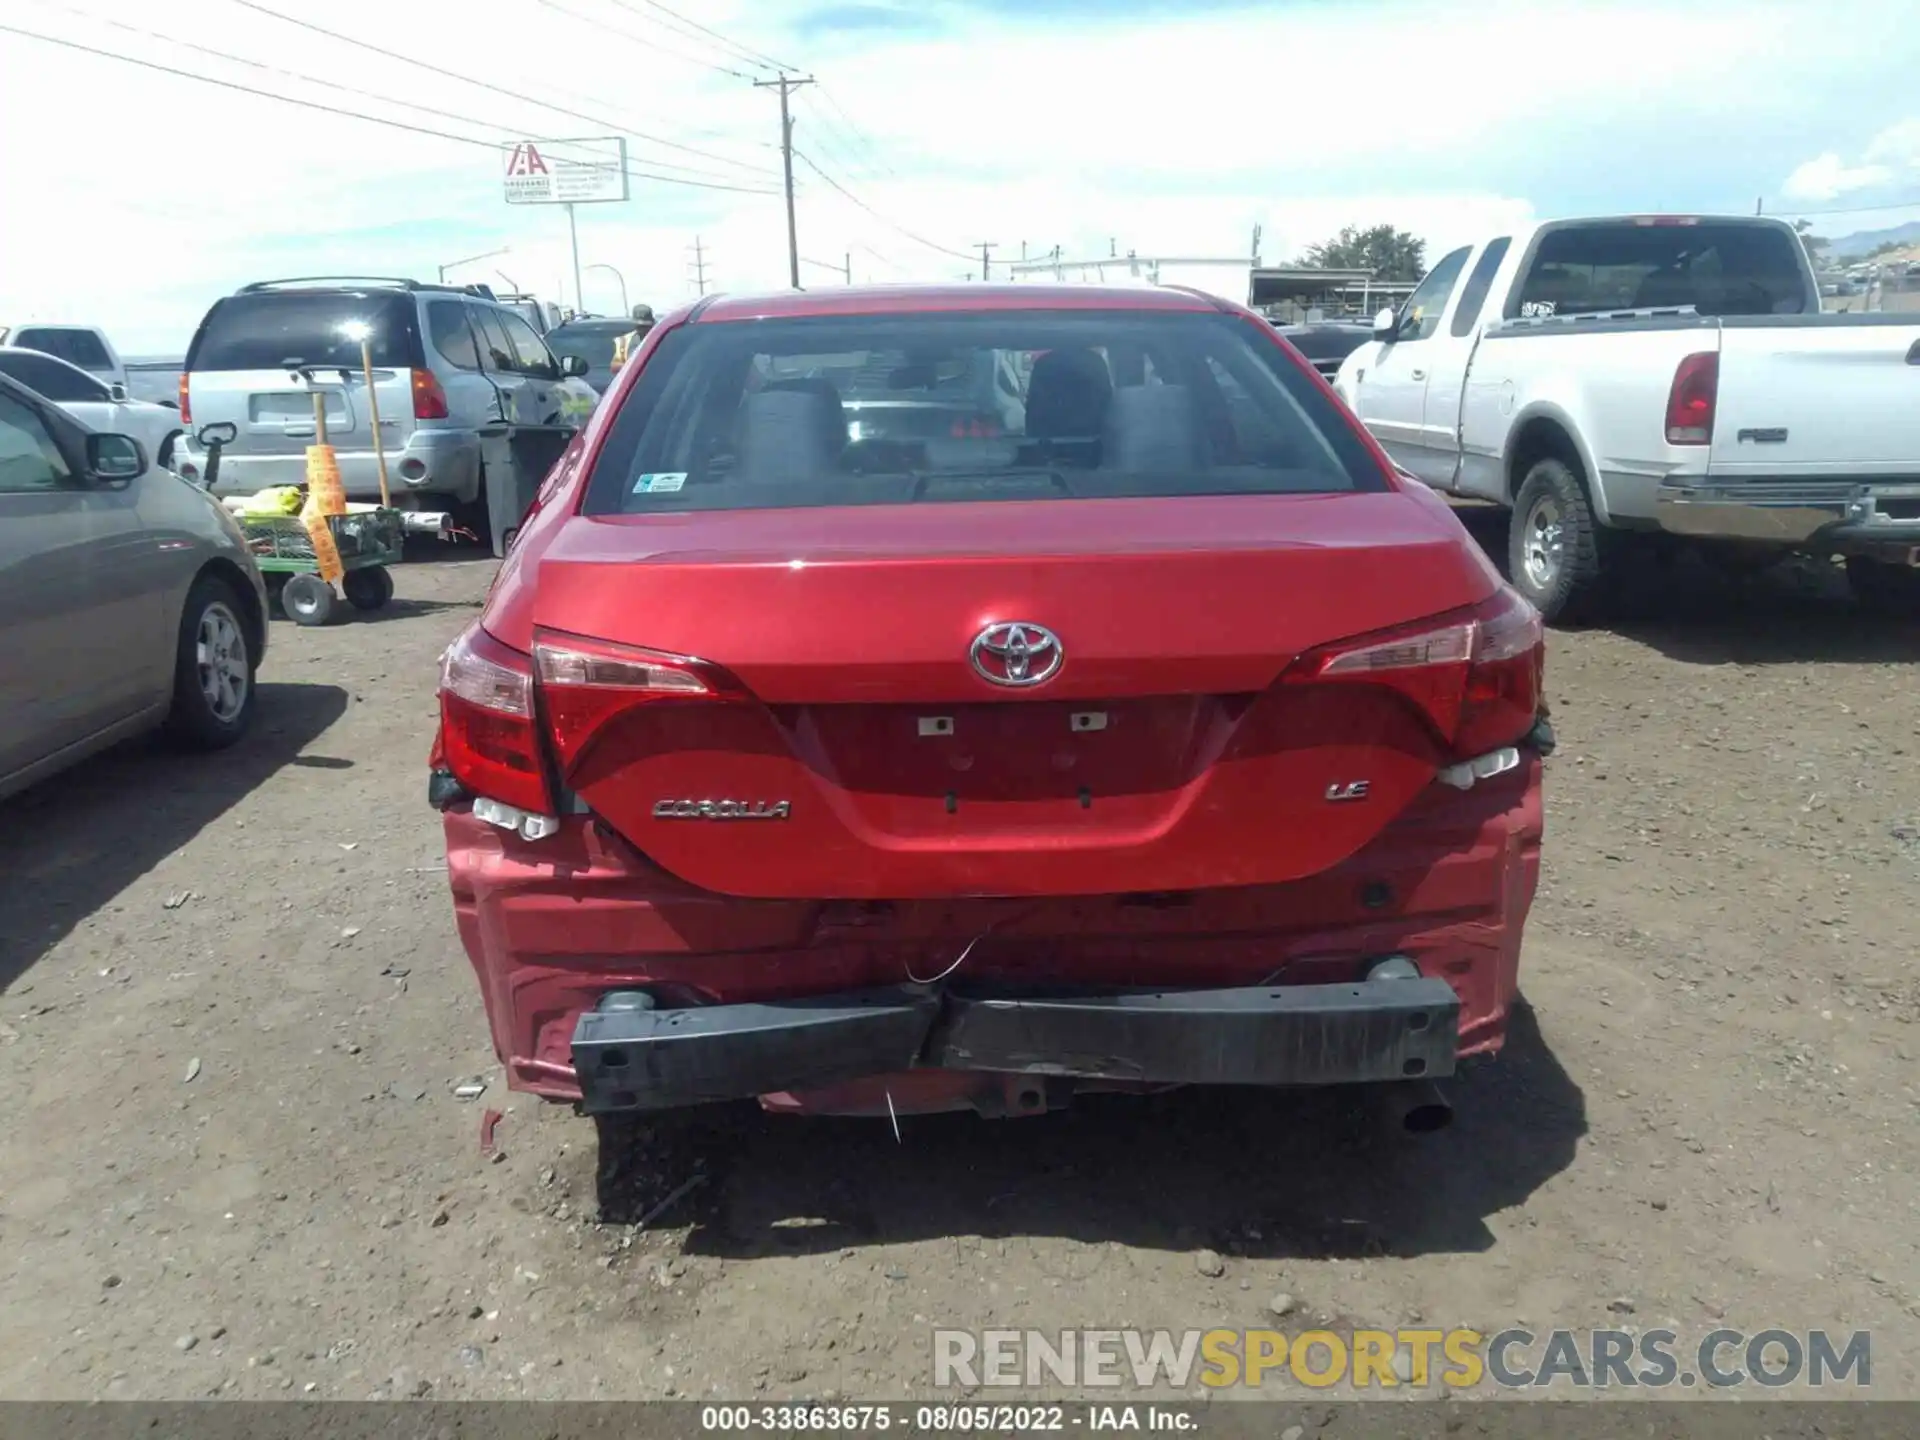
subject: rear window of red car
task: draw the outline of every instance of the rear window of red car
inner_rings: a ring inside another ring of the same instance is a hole
[[[587,490],[585,512],[599,514],[944,502],[1346,492],[1387,488],[1381,467],[1332,399],[1260,328],[1234,316],[1199,312],[1012,311],[986,314],[914,313],[695,323],[666,334],[617,414]]]

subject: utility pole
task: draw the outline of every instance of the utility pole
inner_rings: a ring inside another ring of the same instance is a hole
[[[1252,228],[1251,258],[1253,266],[1259,267],[1261,263],[1261,244],[1263,233],[1263,227],[1256,223]]]
[[[981,254],[981,278],[983,282],[990,280],[990,251],[998,246],[996,242],[979,242],[978,247]]]
[[[753,82],[756,88],[777,88],[779,92],[782,139],[781,143],[789,249],[790,283],[795,290],[800,289],[800,279],[793,177],[792,121],[789,104],[789,91],[814,82],[812,77],[795,77],[782,73],[776,80]]]
[[[706,263],[704,258],[703,241],[697,234],[693,245],[695,276],[697,293],[703,297],[706,293]]]

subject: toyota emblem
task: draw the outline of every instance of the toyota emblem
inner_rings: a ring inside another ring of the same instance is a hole
[[[1003,622],[988,626],[973,640],[969,658],[976,671],[990,683],[1010,687],[1026,687],[1042,684],[1059,671],[1064,657],[1058,636],[1045,627],[1026,622]]]

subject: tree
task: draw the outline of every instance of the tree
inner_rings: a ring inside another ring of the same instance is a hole
[[[1812,234],[1812,222],[1803,218],[1794,221],[1794,227],[1810,257],[1817,262],[1821,259],[1820,252],[1828,248],[1830,242],[1825,238]]]
[[[1410,233],[1384,224],[1364,229],[1352,226],[1343,227],[1334,239],[1308,247],[1304,263],[1319,268],[1368,270],[1376,279],[1387,281],[1416,281],[1425,273],[1424,241]]]

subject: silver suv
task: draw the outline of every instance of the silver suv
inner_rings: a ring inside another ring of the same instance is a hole
[[[306,448],[315,441],[314,394],[323,395],[328,433],[349,499],[378,499],[379,483],[372,438],[375,407],[395,503],[410,508],[453,509],[477,520],[485,498],[479,429],[492,423],[583,425],[598,400],[578,360],[559,361],[523,317],[476,289],[393,279],[314,277],[255,283],[215,302],[193,337],[180,385],[180,406],[188,437],[207,424],[231,422],[239,434],[224,450],[214,486],[218,494],[252,494],[266,487],[304,481]],[[204,474],[204,450],[185,439],[178,448],[177,470],[191,480]],[[370,348],[374,394],[369,405],[360,335]]]

